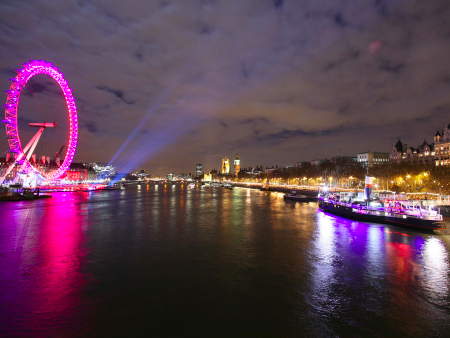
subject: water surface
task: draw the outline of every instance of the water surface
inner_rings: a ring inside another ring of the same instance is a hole
[[[284,203],[281,194],[241,188],[227,189],[189,189],[185,186],[159,185],[139,185],[120,191],[73,193],[54,193],[53,198],[39,201],[0,204],[0,335],[58,337],[86,336],[209,337],[389,336],[416,337],[447,336],[450,329],[450,268],[449,264],[450,232],[446,230],[431,235],[391,226],[356,222],[317,211],[317,205]]]

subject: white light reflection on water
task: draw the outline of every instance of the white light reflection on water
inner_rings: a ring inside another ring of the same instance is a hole
[[[431,237],[425,241],[423,249],[423,283],[426,291],[433,300],[439,304],[443,305],[445,304],[445,300],[448,296],[449,288],[449,266],[447,252],[444,244],[439,238]]]
[[[314,299],[323,303],[330,303],[332,295],[330,287],[334,277],[334,273],[333,260],[336,254],[335,237],[335,226],[333,218],[320,212],[317,216],[318,226],[316,236],[317,236],[314,242],[314,267],[313,265],[314,272],[312,275],[313,295]]]
[[[245,200],[247,205],[250,205],[251,201],[251,189],[246,189],[246,200]]]
[[[367,261],[368,265],[368,271],[371,275],[380,276],[384,273],[384,267],[382,262],[385,258],[384,233],[384,227],[380,226],[381,227],[373,226],[369,226],[368,231]]]

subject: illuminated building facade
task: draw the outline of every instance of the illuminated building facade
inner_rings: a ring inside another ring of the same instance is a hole
[[[81,182],[79,181],[92,180],[97,179],[98,177],[95,171],[88,164],[80,163],[72,163],[69,169],[66,173],[64,177],[65,180],[74,182],[76,181]]]
[[[370,167],[374,165],[384,164],[388,162],[389,162],[389,153],[379,152],[364,152],[366,153],[361,153],[357,154],[357,162],[361,164],[362,166],[366,167]]]
[[[203,176],[203,181],[207,182],[211,182],[213,178],[212,173],[205,173]]]
[[[391,161],[396,162],[400,162],[405,161],[410,162],[433,163],[435,157],[434,144],[429,144],[425,141],[420,145],[416,148],[412,147],[408,147],[406,143],[404,143],[399,139],[394,145],[392,150],[390,156]]]
[[[427,143],[425,140],[422,144],[415,148],[411,147],[399,140],[395,143],[390,154],[390,160],[394,162],[415,162],[425,164],[434,164],[437,166],[450,166],[450,123],[442,130],[437,131],[434,137],[434,143]]]
[[[229,175],[230,171],[230,162],[229,158],[225,158],[227,157],[223,158],[222,159],[221,164],[221,168],[220,173],[223,175]]]
[[[84,181],[89,179],[89,173],[88,169],[84,168],[86,169],[70,169],[66,171],[65,175],[65,179],[68,181],[77,182]]]
[[[40,172],[45,173],[55,171],[61,164],[61,159],[56,156],[52,159],[50,156],[42,155],[38,156],[35,152],[28,159],[29,163]],[[77,181],[87,179],[95,179],[94,171],[83,164],[77,163],[71,163],[66,175],[61,178],[71,181]],[[0,177],[5,175],[10,166],[14,164],[17,161],[18,155],[13,153],[7,152],[5,157],[0,158]],[[15,165],[5,178],[9,180],[12,180],[18,176],[21,170],[20,166]],[[88,176],[84,175],[87,169]],[[80,169],[80,173],[75,173]],[[80,178],[78,180],[77,174]]]
[[[117,173],[117,170],[112,166],[108,164],[96,163],[92,163],[88,164],[88,167],[95,172],[96,178],[100,179],[104,179],[111,178]]]
[[[450,124],[448,124],[442,132],[437,132],[434,138],[435,142],[435,166],[450,166]]]
[[[236,154],[234,161],[234,172],[235,176],[238,176],[239,173],[241,168],[240,163],[240,159],[239,155]]]

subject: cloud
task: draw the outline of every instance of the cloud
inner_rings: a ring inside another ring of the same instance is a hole
[[[380,61],[380,70],[390,73],[397,74],[399,73],[405,68],[405,64],[403,63],[397,63],[390,60],[383,59],[381,60]]]
[[[282,8],[284,4],[284,0],[273,0],[273,4],[276,9],[278,9]]]
[[[94,134],[99,132],[99,129],[97,123],[93,121],[89,121],[85,123],[84,124],[84,128],[86,128],[89,132]]]
[[[354,153],[364,149],[389,150],[394,138],[404,135],[410,145],[418,142],[448,121],[448,116],[435,107],[450,107],[448,95],[450,70],[448,65],[450,26],[449,22],[450,8],[447,1],[393,0],[356,1],[348,0],[263,1],[259,0],[235,1],[194,0],[178,1],[58,1],[4,1],[0,5],[0,83],[6,90],[12,69],[32,58],[50,60],[63,71],[77,99],[81,126],[77,159],[85,161],[99,160],[107,162],[121,149],[125,155],[146,150],[145,144],[158,144],[143,155],[138,165],[162,172],[168,170],[187,171],[200,160],[207,167],[216,167],[221,156],[240,152],[243,164],[284,164],[341,153]],[[40,79],[31,88],[34,96],[22,114],[32,121],[55,114],[64,116],[62,104],[50,99],[47,82]],[[50,155],[65,139],[48,141],[43,137],[43,151],[46,145]],[[169,124],[179,120],[196,122],[171,128]],[[0,151],[6,151],[6,142],[2,142]],[[131,134],[133,140],[121,147]]]
[[[34,82],[29,84],[26,89],[23,93],[24,95],[33,96],[33,94],[37,93],[41,93],[47,90],[46,86],[43,84],[38,82]]]
[[[106,86],[100,85],[101,86],[96,86],[96,89],[103,91],[104,91],[113,95],[120,100],[125,103],[131,105],[129,104],[134,104],[134,102],[126,99],[122,90],[116,89],[111,88]]]

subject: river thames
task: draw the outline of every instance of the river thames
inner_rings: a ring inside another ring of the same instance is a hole
[[[389,226],[352,221],[317,211],[317,203],[298,204],[286,203],[281,194],[241,188],[231,190],[220,188],[189,189],[184,185],[143,185],[115,191],[67,193],[54,193],[52,198],[38,201],[0,204],[0,335],[11,336],[65,337],[88,336],[123,337],[279,337],[380,336],[417,337],[448,336],[450,329],[450,232],[445,230],[430,234]]]

